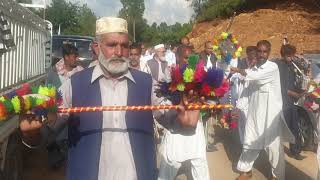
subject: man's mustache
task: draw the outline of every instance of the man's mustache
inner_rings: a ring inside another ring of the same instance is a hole
[[[107,61],[112,62],[116,61],[123,62],[127,62],[130,60],[128,58],[120,57],[112,57]]]

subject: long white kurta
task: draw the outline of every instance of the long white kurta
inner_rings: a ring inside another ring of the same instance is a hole
[[[161,158],[159,174],[158,180],[169,180],[173,179],[177,174],[178,170],[181,166],[184,161],[190,160],[191,166],[191,172],[193,180],[210,180],[209,171],[206,156],[206,145],[204,133],[203,124],[201,120],[199,120],[197,125],[195,133],[192,135],[175,134],[166,129],[160,149]]]
[[[195,133],[192,135],[185,135],[174,133],[172,133],[168,130],[166,130],[164,135],[162,144],[161,145],[161,154],[166,157],[169,161],[182,162],[186,161],[187,160],[206,157],[206,146],[203,126],[202,121],[199,121],[197,125]]]
[[[247,119],[245,127],[243,143],[245,149],[263,149],[271,144],[275,139],[281,135],[282,122],[283,118],[282,111],[282,101],[280,79],[279,70],[277,64],[268,60],[266,63],[259,67],[255,67],[250,70],[247,70],[247,75],[245,80],[249,82],[248,86],[245,90],[248,95],[248,106]]]

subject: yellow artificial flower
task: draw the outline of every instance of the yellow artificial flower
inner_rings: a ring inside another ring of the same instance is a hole
[[[4,96],[0,96],[0,102],[4,102],[6,100]]]
[[[241,53],[237,51],[235,53],[236,58],[237,57],[241,57]]]
[[[12,98],[11,102],[13,106],[14,110],[14,112],[18,114],[19,113],[21,112],[21,105],[20,100],[18,96],[14,96],[16,97]]]
[[[185,85],[182,83],[181,83],[177,85],[177,90],[182,91],[186,90],[185,89]]]
[[[224,41],[225,38],[226,40],[229,35],[228,33],[224,32],[221,33],[221,37]]]
[[[26,111],[30,110],[32,105],[31,98],[29,97],[25,97],[24,100],[24,110]]]

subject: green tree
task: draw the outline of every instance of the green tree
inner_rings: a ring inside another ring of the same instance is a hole
[[[236,11],[240,11],[254,9],[257,7],[265,6],[265,5],[274,3],[276,1],[264,0],[185,0],[188,1],[192,1],[191,6],[193,7],[194,11],[194,15],[195,19],[199,22],[204,21],[208,21],[214,19],[218,17],[226,17],[230,16]]]
[[[167,31],[169,27],[168,26],[165,22],[161,22],[158,28],[160,32],[164,32]]]
[[[32,4],[32,0],[16,0],[17,3],[23,3],[28,4]]]
[[[185,1],[191,2],[191,6],[193,7],[194,11],[196,17],[201,14],[202,10],[203,3],[207,1],[205,0],[187,0]]]
[[[53,25],[53,29],[57,32],[59,28],[59,26],[62,32],[66,31],[69,33],[73,32],[76,27],[78,24],[78,19],[77,15],[78,15],[79,8],[77,5],[70,2],[66,2],[65,0],[52,0],[51,4],[50,5],[47,9],[47,17],[46,17]]]
[[[192,23],[187,23],[182,25],[179,23],[177,23],[173,25],[168,26],[167,24],[163,22],[158,25],[154,23],[150,26],[148,26],[142,34],[142,41],[146,43],[147,45],[152,46],[161,43],[171,44],[175,44],[179,43],[180,39],[192,30]]]
[[[200,21],[205,21],[214,19],[218,17],[224,17],[232,15],[233,13],[234,12],[240,9],[245,6],[246,2],[246,0],[210,0],[206,3],[204,4],[202,13],[199,15],[197,19]]]
[[[95,32],[95,28],[96,16],[89,7],[85,4],[81,5],[77,3],[68,2],[65,0],[52,0],[51,4],[47,8],[46,13],[46,17],[53,25],[54,32],[57,33],[60,27],[62,34],[71,35],[79,35],[94,36]]]
[[[83,5],[78,7],[77,18],[76,22],[77,21],[75,26],[71,26],[64,29],[63,33],[66,34],[73,34],[87,36],[94,36],[95,34],[95,26],[97,18],[90,8],[85,4]]]
[[[145,9],[144,0],[120,0],[123,6],[119,13],[119,17],[121,17],[127,20],[129,25],[129,29],[130,33],[133,38],[133,42],[136,42],[137,27],[140,27],[140,31],[141,30],[141,26],[145,26],[146,25],[146,21],[143,18],[144,11]],[[131,28],[132,26],[132,30]],[[132,31],[132,35],[131,33]]]

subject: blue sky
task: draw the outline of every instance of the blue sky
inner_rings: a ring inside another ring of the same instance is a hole
[[[193,11],[191,7],[190,8],[190,3],[185,0],[145,0],[145,7],[146,7],[144,16],[147,20],[149,24],[156,22],[160,25],[160,22],[165,22],[170,25],[177,22],[184,23],[189,21],[192,15]],[[67,0],[74,2],[87,3],[88,5],[94,12],[98,16],[116,16],[119,10],[121,9],[122,5],[119,0]],[[33,0],[34,3],[39,3],[46,1],[44,0]],[[48,4],[52,0],[46,0],[47,2]]]

